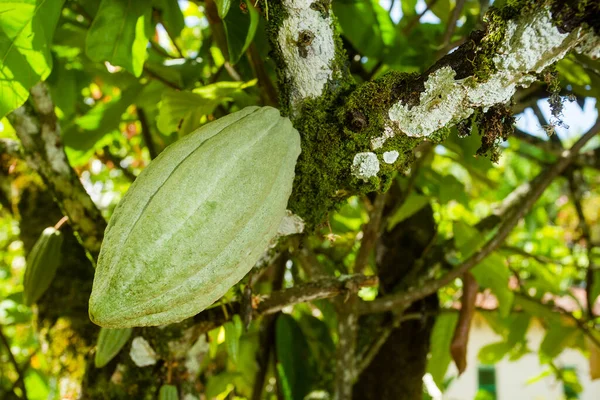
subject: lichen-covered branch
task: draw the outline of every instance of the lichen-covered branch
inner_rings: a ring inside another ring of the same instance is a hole
[[[354,176],[365,181],[380,175],[380,165],[395,162],[397,157],[391,159],[392,152],[405,151],[408,138],[436,141],[442,140],[449,128],[477,113],[481,115],[496,106],[508,103],[518,88],[528,86],[537,80],[542,72],[573,50],[596,57],[600,47],[600,37],[595,34],[593,29],[579,21],[579,26],[571,26],[569,30],[557,24],[557,11],[553,10],[551,2],[541,2],[539,7],[524,7],[518,10],[507,7],[500,11],[496,10],[487,16],[488,28],[484,35],[472,34],[469,40],[454,53],[444,58],[423,75],[407,76],[393,73],[372,85],[358,90],[351,104],[350,112],[363,114],[377,123],[377,128],[361,129],[370,136],[370,151],[357,152],[351,168]],[[379,104],[370,109],[359,104],[368,104],[368,97],[378,90],[388,93],[384,108]],[[375,109],[382,114],[377,120],[368,117]]]
[[[21,141],[27,162],[32,169],[39,173],[61,207],[62,211],[69,217],[70,224],[78,235],[83,246],[93,258],[97,258],[102,240],[106,222],[85,190],[78,177],[69,164],[60,137],[60,129],[48,88],[44,83],[38,83],[30,90],[30,103],[19,108],[9,115],[9,119]]]
[[[434,293],[442,287],[447,285],[478,264],[501,245],[519,221],[531,208],[555,178],[561,174],[571,163],[583,146],[599,133],[600,125],[600,118],[594,126],[573,145],[570,149],[565,151],[562,157],[554,164],[539,174],[528,187],[527,193],[523,196],[517,196],[520,200],[517,207],[506,207],[496,234],[478,251],[462,263],[440,278],[431,280],[415,288],[385,296],[370,302],[361,302],[359,311],[364,314],[385,312],[404,307],[416,301]]]
[[[340,75],[341,70],[335,61],[338,46],[334,23],[330,10],[330,2],[326,0],[283,0],[274,6],[272,14],[278,19],[270,24],[273,30],[271,41],[277,55],[276,60],[279,64],[280,88],[285,90],[281,97],[282,105],[287,105],[292,115],[296,114],[303,100],[319,98],[326,92],[326,86]]]
[[[10,157],[19,158],[23,157],[21,145],[17,141],[10,139],[0,138],[0,154],[5,154]]]
[[[598,2],[582,0],[573,4],[556,0],[521,0],[487,13],[485,31],[474,31],[462,46],[440,60],[423,74],[406,74],[392,71],[373,81],[357,85],[345,69],[345,55],[333,24],[329,2],[318,0],[280,0],[273,2],[269,27],[274,59],[278,67],[281,108],[301,134],[303,151],[298,160],[293,192],[289,204],[290,209],[305,220],[309,228],[322,223],[329,212],[348,196],[387,190],[396,172],[407,168],[413,160],[413,148],[424,142],[441,143],[448,135],[451,127],[457,125],[461,134],[469,135],[473,125],[477,125],[482,136],[482,145],[477,154],[489,154],[492,159],[498,159],[498,144],[509,135],[513,125],[512,112],[508,104],[516,91],[541,79],[557,61],[574,50],[596,58],[600,50],[599,26],[593,15],[600,13]]]

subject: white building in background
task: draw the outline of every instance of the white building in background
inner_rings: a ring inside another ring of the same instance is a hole
[[[561,400],[565,399],[600,400],[600,380],[590,381],[589,360],[578,350],[566,349],[556,358],[556,365],[560,368],[574,370],[577,374],[583,391],[576,395],[551,375],[547,376],[532,383],[527,382],[536,377],[546,370],[548,366],[540,364],[537,350],[544,338],[546,331],[535,319],[530,325],[527,333],[528,345],[534,352],[525,355],[516,361],[512,362],[506,357],[494,365],[482,365],[478,358],[479,351],[482,347],[503,340],[488,326],[485,319],[477,312],[473,321],[469,338],[467,358],[467,369],[460,377],[453,380],[441,397],[445,400],[473,400],[480,388],[495,390],[497,400]],[[448,372],[447,376],[457,376],[456,366],[452,363]],[[562,303],[562,307],[567,309],[572,308],[567,304]],[[597,302],[595,309],[599,306]]]

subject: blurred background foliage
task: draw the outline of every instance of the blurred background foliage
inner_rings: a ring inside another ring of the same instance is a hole
[[[124,3],[120,0],[47,1],[41,20],[56,27],[45,54],[47,69],[37,73],[50,86],[70,164],[75,168],[92,199],[107,219],[133,180],[163,148],[203,124],[249,105],[276,104],[274,63],[270,60],[265,27],[267,0],[259,0],[255,5],[234,0],[223,22],[214,14],[221,2],[173,0],[131,1],[137,11],[119,15]],[[554,361],[564,348],[574,348],[596,362],[594,374],[600,377],[599,349],[587,336],[600,340],[598,310],[592,310],[600,292],[600,140],[597,136],[584,150],[592,156],[588,164],[576,164],[552,184],[502,246],[473,270],[482,293],[492,293],[498,304],[480,313],[501,339],[483,348],[478,357],[488,365],[507,357],[513,361],[529,353],[537,353],[549,374],[578,388],[576,375],[562,372]],[[555,66],[565,107],[561,121],[551,121],[548,103],[549,90],[543,81],[517,93],[513,107],[519,132],[502,145],[502,156],[497,164],[475,154],[481,142],[478,134],[460,139],[456,131],[442,146],[420,146],[416,164],[396,178],[405,197],[387,222],[387,231],[430,205],[437,228],[435,244],[454,240],[457,250],[451,257],[458,263],[480,247],[484,238],[474,225],[519,186],[530,181],[593,125],[598,117],[600,90],[600,62],[571,54]],[[419,0],[334,0],[332,8],[350,61],[349,67],[358,81],[371,79],[391,70],[422,72],[441,56],[462,43],[471,30],[480,28],[487,1]],[[36,328],[36,307],[24,306],[22,281],[27,257],[20,232],[23,221],[16,206],[23,185],[36,178],[23,162],[13,160],[6,168],[14,178],[0,181],[15,197],[0,204],[0,394],[6,399],[19,398],[38,399],[56,398],[61,385],[45,357],[45,344]],[[337,340],[336,316],[329,301],[318,301],[286,308],[275,323],[277,363],[267,373],[266,396],[275,399],[275,379],[285,399],[324,398],[331,392],[334,373],[332,364]],[[204,336],[193,348],[203,356],[196,369],[199,378],[192,384],[208,398],[251,398],[259,348],[259,324],[255,321],[244,334],[233,322]],[[309,238],[306,245],[324,267],[336,275],[351,273],[372,205],[369,199],[352,197]],[[440,390],[450,383],[445,374],[451,361],[449,345],[457,318],[455,307],[462,293],[460,280],[439,291],[441,310],[433,332],[428,370]],[[3,28],[16,13],[33,21],[32,30],[43,29],[32,20],[41,14],[34,2],[0,3],[0,20]],[[286,259],[283,288],[308,279],[294,253]],[[532,319],[547,330],[539,348],[530,348],[525,335]],[[121,18],[135,19],[135,30],[120,35],[112,25]],[[5,117],[0,122],[0,137],[17,138]],[[261,280],[254,291],[265,294],[273,288],[272,280]],[[551,299],[569,298],[578,306],[567,310]],[[359,292],[365,301],[377,297],[377,287]],[[118,41],[141,40],[130,53]],[[3,113],[16,107],[4,96]],[[557,131],[551,139],[546,133],[549,124]],[[372,259],[365,273],[376,274]],[[228,298],[238,295],[241,288],[233,288]],[[574,295],[574,289],[583,290],[584,297]],[[458,4],[461,8],[455,18],[451,15]]]

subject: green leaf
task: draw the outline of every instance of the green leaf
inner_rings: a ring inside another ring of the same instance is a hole
[[[178,38],[185,25],[185,21],[177,0],[153,0],[153,5],[161,12],[160,20],[168,34],[173,39]]]
[[[162,385],[159,392],[159,400],[178,400],[179,398],[177,387],[172,385]]]
[[[238,364],[239,359],[240,339],[243,330],[242,323],[240,318],[237,314],[233,316],[232,320],[224,324],[225,334],[225,341],[228,353],[232,360],[234,364]]]
[[[224,102],[231,101],[235,92],[255,84],[256,81],[251,81],[247,83],[239,82],[227,82],[225,81],[212,84],[196,89],[192,92],[170,90],[166,90],[163,94],[157,121],[158,128],[162,133],[167,135],[175,131],[179,131],[180,135],[184,135],[194,130],[201,125],[201,117],[213,113],[214,109],[220,104]]]
[[[206,386],[205,395],[207,399],[212,399],[221,396],[220,398],[225,398],[224,394],[225,396],[234,389],[234,384],[233,386],[232,381],[242,375],[238,372],[223,372],[223,373],[216,375],[211,376],[208,380]]]
[[[504,341],[492,343],[485,346],[480,349],[478,356],[479,361],[483,364],[490,365],[494,364],[500,361],[511,349],[511,345]]]
[[[44,80],[49,76],[52,68],[52,58],[50,52],[50,46],[64,0],[14,0],[0,3],[0,119],[13,110],[20,106],[28,99],[29,89],[39,81]]]
[[[450,346],[453,335],[458,319],[458,313],[444,313],[439,316],[436,321],[431,336],[431,352],[427,366],[427,370],[432,376],[435,382],[438,387],[443,387],[444,378],[448,367],[451,361]]]
[[[95,364],[96,368],[102,368],[112,360],[120,351],[127,342],[132,334],[132,328],[118,329],[101,328],[98,338],[95,359]]]
[[[62,113],[62,119],[67,119],[75,113],[75,107],[78,93],[77,92],[76,71],[66,68],[64,63],[58,60],[55,64],[52,72],[46,81],[50,89],[51,95],[55,105]]]
[[[151,3],[144,0],[102,0],[101,4],[87,35],[86,42],[86,54],[92,61],[107,61],[114,65],[123,67],[137,77],[141,75],[147,54],[146,50],[148,39],[146,26],[151,20]]]
[[[494,251],[471,270],[477,281],[481,286],[490,288],[497,298],[499,305],[499,311],[502,316],[507,316],[511,310],[514,299],[514,295],[508,286],[510,276],[510,272],[505,263],[504,258]],[[461,221],[455,221],[453,227],[455,244],[462,254],[464,259],[466,259],[476,252],[485,242],[485,236],[480,234],[477,229]]]
[[[128,107],[133,103],[144,86],[135,84],[122,92],[120,98],[109,103],[102,103],[98,104],[84,115],[77,118],[74,123],[66,128],[63,137],[65,145],[73,149],[85,151],[93,149],[96,143],[105,135],[117,130],[121,121],[121,117]]]
[[[308,344],[302,330],[294,318],[287,314],[280,314],[277,319],[276,324],[276,352],[278,364],[280,364],[282,369],[282,375],[285,376],[292,394],[291,398],[296,399],[303,399],[310,390],[311,376],[312,368],[304,352],[308,349]]]
[[[389,219],[387,229],[390,230],[399,223],[408,218],[414,214],[422,208],[429,203],[429,197],[417,194],[418,193],[411,192],[411,193],[406,200],[399,209],[397,209]]]
[[[257,10],[245,0],[240,0],[246,4],[247,12],[242,11],[241,7],[235,7],[227,12],[227,17],[223,19],[224,27],[227,39],[229,58],[229,62],[233,64],[237,63],[252,41],[257,29],[259,21],[259,15]]]
[[[292,392],[290,386],[289,382],[286,375],[285,370],[282,364],[277,362],[276,367],[277,371],[278,379],[281,385],[281,390],[283,397],[284,400],[293,400]]]
[[[395,27],[387,11],[381,7],[377,1],[373,0],[360,0],[358,1],[346,0],[333,2],[333,10],[339,22],[345,36],[361,55],[369,57],[380,57],[386,47],[393,46],[395,39]]]
[[[578,335],[581,335],[581,331],[577,327],[573,327],[560,325],[551,325],[549,328],[540,346],[540,357],[547,357],[552,359],[559,355],[565,348],[571,346],[576,340]]]
[[[231,5],[231,0],[216,0],[217,9],[219,17],[223,20],[227,15]]]

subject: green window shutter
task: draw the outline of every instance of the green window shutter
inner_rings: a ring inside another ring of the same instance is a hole
[[[496,375],[495,366],[491,365],[480,365],[478,368],[478,392],[477,399],[493,400],[497,399],[496,380]]]
[[[566,400],[574,400],[579,399],[579,391],[576,386],[577,386],[578,380],[576,368],[573,366],[562,367],[563,381],[563,390],[564,396]]]

